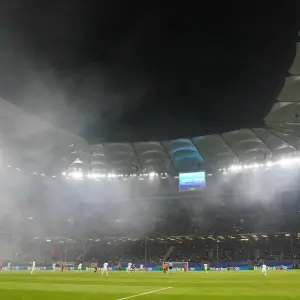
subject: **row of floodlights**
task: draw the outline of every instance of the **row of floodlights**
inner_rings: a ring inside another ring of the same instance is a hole
[[[63,176],[66,178],[81,180],[84,180],[85,178],[99,180],[107,179],[110,180],[114,179],[125,180],[130,177],[139,177],[139,179],[151,179],[160,178],[165,179],[167,175],[166,173],[161,173],[153,172],[137,174],[133,173],[133,174],[97,173],[86,173],[80,169],[67,172],[63,172]],[[285,158],[280,159],[276,161],[268,161],[264,163],[244,164],[238,164],[232,165],[228,168],[219,169],[223,174],[244,172],[245,171],[256,171],[260,169],[269,169],[273,167],[298,167],[300,164],[300,157],[296,156],[295,157]]]
[[[167,173],[148,172],[137,174],[136,173],[128,174],[105,173],[95,172],[86,173],[83,169],[75,169],[70,171],[61,173],[67,179],[83,180],[86,179],[103,180],[103,179],[110,180],[114,179],[121,180],[126,180],[131,177],[137,177],[141,180],[146,179],[153,179],[157,178],[166,179],[167,177]],[[300,157],[294,156],[295,157],[283,158],[276,161],[267,161],[264,163],[242,164],[234,164],[226,168],[220,168],[219,170],[222,174],[237,173],[248,171],[256,171],[260,169],[269,169],[273,167],[300,167]],[[30,175],[40,175],[45,177],[49,177],[42,173],[31,172]],[[22,170],[20,168],[16,167],[17,172]],[[12,168],[12,166],[8,164],[7,168]],[[208,173],[207,176],[211,176],[213,174]],[[52,175],[53,178],[57,177],[56,175]],[[176,175],[175,178],[179,178]]]
[[[273,167],[298,167],[300,164],[300,157],[296,156],[297,157],[283,158],[276,161],[268,161],[264,163],[244,164],[239,164],[231,165],[230,167],[226,168],[220,168],[219,171],[220,171],[224,174],[233,173],[237,173],[245,171],[256,171],[260,169],[269,169]]]
[[[166,179],[167,175],[167,173],[163,172],[162,173],[154,172],[142,173],[138,174],[134,173],[130,174],[123,174],[109,173],[91,172],[87,173],[83,170],[79,168],[66,172],[62,172],[62,176],[68,179],[70,178],[71,179],[84,180],[85,178],[98,180],[105,179],[111,180],[112,179],[126,180],[129,178],[133,177],[137,177],[140,179],[152,179],[159,178]],[[45,177],[49,177],[43,173],[31,172],[27,174],[34,175],[39,175]],[[22,171],[19,167],[15,167],[16,170],[21,172]],[[59,177],[56,175],[52,175],[51,177],[54,178]],[[8,168],[14,168],[10,165],[7,165]],[[179,176],[175,176],[176,179]]]
[[[84,171],[80,170],[72,170],[74,171],[64,172],[61,174],[66,178],[68,178],[78,180],[90,179],[101,180],[105,179],[109,180],[116,179],[126,180],[131,177],[139,177],[139,179],[151,179],[160,178],[165,179],[167,175],[166,173],[161,173],[153,172],[138,174],[129,174],[101,173],[87,173],[87,175]]]

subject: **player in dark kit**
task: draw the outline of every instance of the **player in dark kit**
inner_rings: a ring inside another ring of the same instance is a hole
[[[98,264],[97,262],[94,266],[94,272],[95,274],[98,270]]]

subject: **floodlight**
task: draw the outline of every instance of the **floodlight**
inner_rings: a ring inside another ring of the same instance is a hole
[[[73,171],[69,173],[69,175],[72,179],[79,180],[83,179],[84,175],[83,172],[79,171]]]

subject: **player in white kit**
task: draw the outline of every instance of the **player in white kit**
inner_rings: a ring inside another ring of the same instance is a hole
[[[126,269],[126,272],[129,273],[131,272],[132,268],[132,263],[128,263],[128,265]]]
[[[169,273],[172,274],[173,270],[173,264],[171,261],[169,264]]]
[[[81,272],[82,270],[82,263],[79,263],[77,270],[77,272]]]
[[[32,264],[31,271],[31,273],[32,275],[35,270],[36,265],[36,261],[34,260]]]
[[[7,270],[11,270],[11,263],[9,262],[8,261]]]
[[[102,275],[104,275],[105,272],[107,277],[108,275],[108,264],[106,261],[103,265],[102,271]]]
[[[207,274],[208,266],[205,262],[204,267],[204,269]]]
[[[54,262],[52,265],[52,271],[54,272],[56,269],[56,264]]]
[[[266,276],[267,274],[267,267],[264,262],[261,267],[261,271],[263,276]]]
[[[144,271],[144,267],[143,264],[141,264],[139,270],[139,271],[143,272],[141,271]]]

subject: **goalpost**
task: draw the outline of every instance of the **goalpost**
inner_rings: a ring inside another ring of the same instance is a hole
[[[188,271],[189,269],[189,263],[187,262],[165,262],[162,264],[168,264],[169,266],[171,263],[173,268],[171,269],[174,271],[184,271],[184,269],[185,265]]]

